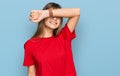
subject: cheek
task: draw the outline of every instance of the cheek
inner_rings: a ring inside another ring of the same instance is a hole
[[[61,24],[61,20],[58,20],[58,25],[60,25]]]
[[[49,20],[47,19],[45,19],[45,24],[46,26],[49,22]]]

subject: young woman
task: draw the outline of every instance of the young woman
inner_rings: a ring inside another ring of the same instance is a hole
[[[80,9],[78,8],[61,8],[61,6],[59,4],[51,2],[52,3],[48,3],[43,9],[44,10],[32,10],[30,14],[30,20],[33,22],[38,22],[38,27],[36,32],[33,36],[33,37],[26,41],[24,45],[24,48],[25,50],[23,66],[28,66],[28,76],[76,76],[76,72],[75,68],[72,54],[72,50],[71,43],[72,39],[76,37],[75,30],[75,28],[78,22],[78,20],[80,16]],[[62,29],[61,27],[63,18],[68,18],[68,20],[64,27]]]

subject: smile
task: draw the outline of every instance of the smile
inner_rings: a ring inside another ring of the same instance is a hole
[[[56,25],[57,23],[58,22],[50,21],[48,22],[51,24]]]

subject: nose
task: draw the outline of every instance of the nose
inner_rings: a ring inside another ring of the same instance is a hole
[[[55,20],[57,20],[57,18],[55,17],[52,18]]]

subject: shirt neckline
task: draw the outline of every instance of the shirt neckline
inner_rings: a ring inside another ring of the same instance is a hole
[[[53,35],[49,37],[36,37],[34,38],[41,39],[49,39],[54,38],[54,35]]]

